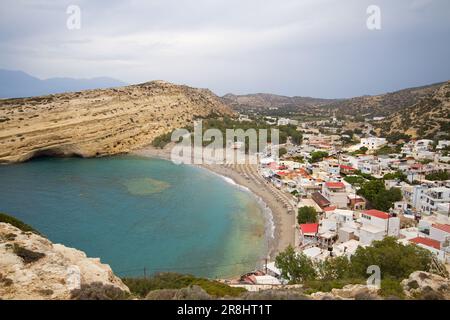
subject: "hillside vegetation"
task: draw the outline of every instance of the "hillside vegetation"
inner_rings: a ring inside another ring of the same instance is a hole
[[[325,106],[326,109],[333,109],[342,114],[353,116],[357,116],[370,118],[375,117],[385,117],[409,107],[413,106],[425,98],[431,95],[444,84],[440,83],[421,87],[404,89],[399,91],[373,96],[364,96],[341,100],[332,103]]]
[[[450,138],[450,81],[438,87],[434,93],[423,98],[413,105],[394,113],[381,121],[374,122],[374,125],[377,129],[378,133],[385,136],[394,134],[398,132],[402,132],[414,137],[426,138],[433,139],[438,137],[443,138]]]

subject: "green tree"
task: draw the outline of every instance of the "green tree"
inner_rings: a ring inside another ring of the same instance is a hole
[[[318,219],[317,213],[314,207],[306,206],[305,207],[301,207],[298,211],[297,220],[299,224],[312,223],[316,223]]]
[[[396,131],[387,136],[386,138],[389,143],[398,143],[400,139],[408,143],[411,138],[411,136],[406,134],[402,132]]]
[[[328,157],[329,154],[327,152],[323,151],[316,151],[311,153],[311,163],[313,163],[321,161],[323,158]]]
[[[395,180],[406,181],[407,177],[406,175],[399,171],[394,172],[396,173],[389,173],[385,175],[384,175],[383,179],[386,180]]]
[[[426,177],[424,177],[428,180],[435,181],[443,181],[450,180],[450,176],[449,172],[445,171],[446,170],[442,170],[440,171],[426,175]]]
[[[366,183],[366,179],[360,176],[354,175],[344,177],[344,180],[349,183],[353,185],[362,185],[365,181]]]
[[[327,281],[347,279],[352,276],[352,270],[351,266],[350,261],[346,256],[340,256],[342,257],[329,258],[322,261],[317,262],[316,265],[319,279]]]
[[[312,261],[305,255],[301,253],[295,253],[293,246],[288,246],[283,252],[279,253],[275,260],[276,267],[280,269],[282,277],[289,280],[291,284],[300,283],[304,281],[311,280],[315,278],[317,274]]]
[[[352,269],[355,274],[363,277],[367,277],[367,268],[372,265],[376,265],[380,267],[383,280],[387,278],[402,279],[407,278],[413,271],[429,271],[431,264],[431,253],[427,250],[415,245],[404,245],[400,243],[393,237],[387,237],[380,241],[374,241],[371,247],[359,247],[351,258]]]
[[[382,211],[387,211],[393,207],[394,203],[394,202],[402,200],[402,196],[401,192],[399,188],[392,188],[388,190],[385,189],[376,195],[374,199],[372,199],[371,203],[374,207],[375,208]]]
[[[367,199],[374,208],[379,210],[386,211],[393,207],[394,202],[399,201],[403,198],[401,192],[398,188],[393,188],[386,190],[383,180],[371,180],[364,183],[358,191],[357,193]]]
[[[368,148],[363,146],[364,147],[362,147],[359,149],[360,153],[365,154],[366,154],[366,153],[368,150]]]
[[[279,157],[281,157],[287,153],[287,149],[283,147],[282,147],[280,148],[279,149]]]

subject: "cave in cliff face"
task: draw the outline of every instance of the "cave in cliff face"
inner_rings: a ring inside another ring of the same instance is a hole
[[[33,152],[28,155],[26,160],[29,161],[34,159],[45,158],[53,158],[74,157],[83,157],[81,154],[69,149],[60,147],[53,147],[55,148],[50,148],[39,150]]]

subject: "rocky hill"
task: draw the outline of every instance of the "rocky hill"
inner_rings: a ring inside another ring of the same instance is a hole
[[[161,81],[154,81],[141,84],[117,88],[93,90],[28,98],[0,100],[0,162],[6,163],[24,161],[31,158],[45,155],[58,156],[77,156],[86,157],[110,155],[127,152],[151,143],[155,137],[192,123],[195,118],[213,115],[232,115],[233,111],[209,90],[176,85]]]
[[[248,108],[258,109],[279,108],[287,108],[285,107],[300,109],[314,106],[318,106],[336,101],[334,100],[306,97],[290,97],[272,94],[260,93],[256,94],[240,95],[228,94],[222,97],[223,101],[233,107],[233,109],[238,110]]]
[[[101,263],[99,258],[88,258],[85,253],[78,250],[66,247],[60,244],[54,244],[36,233],[23,231],[7,223],[0,223],[0,299],[85,299],[89,298],[112,299],[127,297],[129,293],[128,287],[117,277],[113,273],[109,266]]]
[[[418,103],[431,97],[439,89],[446,83],[438,83],[425,86],[405,89],[394,92],[372,96],[363,96],[346,99],[325,99],[306,97],[290,97],[264,93],[244,95],[240,95],[228,94],[222,97],[222,100],[236,111],[245,113],[249,110],[263,114],[284,115],[297,115],[301,114],[306,115],[326,117],[334,114],[350,116],[353,117],[358,116],[362,119],[366,118],[381,117],[387,117],[411,107],[415,107]],[[278,110],[273,111],[274,107]]]
[[[324,105],[325,109],[330,109],[338,111],[340,114],[365,117],[369,118],[376,117],[383,117],[388,116],[405,108],[413,106],[423,99],[431,95],[444,84],[443,83],[439,83],[426,86],[406,89],[394,92],[372,96],[364,96],[341,100],[336,101],[330,104]]]
[[[386,136],[398,132],[404,132],[414,137],[428,138],[432,139],[437,136],[446,137],[450,136],[450,81],[441,85],[432,93],[421,98],[414,104],[406,107],[390,115],[385,120],[375,122],[374,125],[378,132]]]

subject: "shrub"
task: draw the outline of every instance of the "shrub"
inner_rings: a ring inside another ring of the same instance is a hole
[[[293,246],[289,246],[286,250],[278,254],[275,260],[275,266],[282,271],[281,274],[282,277],[290,280],[290,283],[298,283],[316,278],[317,273],[313,262],[304,254],[295,252]]]
[[[399,171],[398,171],[394,173],[389,173],[385,175],[384,175],[383,179],[386,180],[395,180],[406,181],[407,177],[406,175]]]
[[[400,299],[404,298],[404,294],[402,286],[399,280],[393,279],[383,279],[381,282],[381,287],[379,293],[382,296],[386,298],[395,299],[395,298]]]
[[[361,176],[357,175],[349,175],[345,177],[344,180],[352,185],[362,185],[365,181],[366,183],[366,179]]]
[[[315,151],[311,153],[311,158],[310,162],[313,163],[321,161],[324,158],[328,157],[329,154],[327,152],[321,151]]]
[[[345,286],[349,284],[363,284],[365,280],[361,279],[337,279],[333,280],[311,280],[303,282],[303,288],[305,289],[305,293],[310,294],[317,292],[330,292],[334,289],[341,289]]]
[[[412,272],[420,270],[423,271],[429,271],[431,266],[431,253],[427,250],[412,244],[404,245],[396,241],[396,239],[391,237],[387,237],[380,241],[374,241],[371,247],[359,247],[351,259],[352,268],[354,273],[363,277],[367,276],[366,271],[369,266],[376,265],[380,267],[384,279],[390,278],[399,280],[407,278]]]
[[[38,234],[39,234],[39,232],[35,230],[35,229],[16,218],[6,214],[2,213],[0,213],[0,222],[2,222],[10,224],[15,227],[25,232],[32,232]]]
[[[298,211],[297,220],[299,224],[312,223],[316,223],[318,219],[317,214],[317,213],[314,207],[306,206],[305,207],[301,207]]]
[[[195,285],[197,285],[203,289],[209,294],[218,297],[231,296],[236,297],[246,290],[242,288],[234,288],[219,282],[197,277],[190,275],[186,275],[175,273],[160,273],[148,278],[124,278],[123,281],[129,288],[132,293],[138,296],[143,297],[147,296],[150,291],[165,289],[180,289]]]
[[[76,289],[71,291],[71,298],[75,300],[124,300],[129,298],[129,294],[117,287],[110,285],[106,285],[100,282],[95,282],[88,284],[82,284],[80,289]]]
[[[426,175],[426,177],[424,177],[428,180],[435,181],[443,181],[450,180],[450,173],[444,170],[442,170],[440,171]]]
[[[163,149],[167,144],[171,142],[171,137],[172,133],[171,132],[169,133],[163,134],[159,136],[158,136],[152,141],[152,145],[153,147]]]
[[[149,293],[146,297],[147,300],[211,300],[211,296],[203,289],[197,285],[193,285],[186,288],[178,289],[163,289],[151,291]]]
[[[361,188],[357,192],[358,195],[361,195],[368,200],[373,207],[378,210],[387,211],[392,208],[395,201],[401,201],[402,197],[401,191],[397,188],[392,188],[388,190],[385,187],[383,180],[372,180],[364,183]]]

